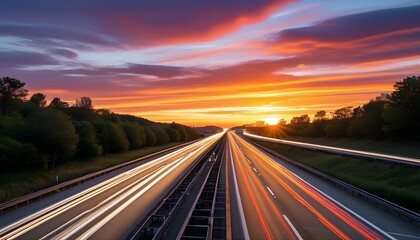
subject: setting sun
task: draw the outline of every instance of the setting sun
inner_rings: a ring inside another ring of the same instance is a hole
[[[264,120],[267,124],[272,125],[276,125],[279,121],[281,119],[274,117],[267,117],[269,118],[265,118]]]

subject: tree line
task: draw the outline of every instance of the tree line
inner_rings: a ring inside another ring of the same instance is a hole
[[[194,128],[175,123],[168,124],[153,122],[140,117],[113,113],[108,109],[94,109],[90,97],[81,97],[71,106],[56,96],[48,105],[45,94],[35,93],[27,101],[28,91],[24,88],[25,83],[17,79],[3,76],[0,80],[0,171],[19,171],[31,169],[50,169],[67,161],[74,161],[87,160],[103,154],[114,153],[119,153],[148,146],[156,146],[176,142],[184,142],[194,140],[199,137]]]
[[[279,138],[287,136],[326,137],[338,138],[345,137],[360,139],[377,139],[400,140],[420,140],[420,76],[405,77],[403,80],[394,84],[394,91],[389,94],[382,94],[374,99],[363,105],[358,107],[346,106],[329,113],[324,110],[319,111],[314,115],[312,120],[308,115],[304,115],[293,117],[289,124],[282,120],[275,126],[252,127],[247,130],[256,134]]]

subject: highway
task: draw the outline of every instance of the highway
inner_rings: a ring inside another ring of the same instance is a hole
[[[322,151],[330,153],[348,156],[355,157],[360,157],[369,158],[377,160],[388,161],[409,165],[417,167],[420,167],[420,159],[386,154],[355,150],[335,147],[307,143],[285,140],[266,137],[261,136],[244,132],[244,135],[248,137],[254,138],[259,140],[277,143],[308,149],[313,150]]]
[[[209,149],[222,137],[223,132],[204,139],[121,173],[75,194],[55,202],[44,208],[31,211],[32,205],[3,215],[0,222],[0,239],[118,239],[125,235],[131,226],[159,200],[199,157]],[[29,213],[19,219],[14,219],[20,212]]]
[[[151,216],[154,211],[158,212],[158,205],[169,199],[174,206],[170,193],[182,193],[182,203],[193,202],[179,207],[175,214],[165,215],[164,219],[171,219],[171,226],[188,224],[189,229],[210,228],[214,222],[219,224],[218,239],[398,239],[420,239],[420,232],[419,228],[404,221],[310,174],[299,169],[264,151],[231,131],[217,134],[158,157],[150,159],[116,173],[96,179],[62,192],[48,198],[0,216],[0,239],[123,239],[130,232]],[[186,239],[193,235],[187,231],[179,230],[178,238]],[[195,223],[191,219],[192,213],[198,213],[193,218],[203,220]],[[207,205],[211,207],[208,215],[202,215]],[[166,239],[177,235],[167,232]],[[216,158],[200,158],[206,154]],[[192,179],[187,186],[185,179]],[[182,232],[189,237],[180,237]]]
[[[234,172],[233,177],[238,187],[238,205],[242,205],[242,212],[239,216],[243,215],[245,223],[243,230],[244,238],[248,235],[250,239],[396,239],[378,227],[346,209],[327,196],[323,194],[301,178],[234,133],[229,131],[227,143],[229,163],[228,167]],[[235,192],[231,189],[231,196]],[[414,235],[415,240],[419,235]]]

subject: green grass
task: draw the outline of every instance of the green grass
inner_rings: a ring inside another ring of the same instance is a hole
[[[56,184],[56,176],[59,176],[59,182],[61,183],[73,179],[123,163],[140,157],[148,155],[179,144],[180,143],[174,143],[163,146],[153,147],[149,147],[118,154],[110,154],[83,161],[78,161],[68,162],[55,168],[54,170],[44,171],[10,172],[0,174],[0,203],[38,191]]]
[[[294,160],[305,164],[323,172],[367,191],[378,196],[417,212],[420,212],[420,169],[403,166],[398,166],[386,163],[361,159],[340,156],[317,152],[273,143],[255,141],[259,144],[276,151]]]
[[[411,157],[420,158],[420,142],[403,141],[399,142],[384,141],[376,140],[360,139],[338,138],[321,138],[299,137],[295,137],[291,136],[286,138],[287,140],[303,142],[329,146],[345,148],[382,153]]]

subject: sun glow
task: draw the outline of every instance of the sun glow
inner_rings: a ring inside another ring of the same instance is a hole
[[[269,118],[265,118],[264,120],[267,124],[272,125],[276,125],[279,121],[281,119],[274,117],[267,117]]]

